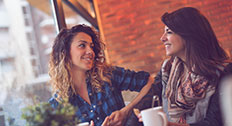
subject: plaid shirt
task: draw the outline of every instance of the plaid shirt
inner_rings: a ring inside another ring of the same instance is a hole
[[[82,122],[89,122],[93,119],[95,126],[100,126],[103,122],[106,116],[108,116],[113,112],[117,110],[119,110],[125,106],[121,91],[126,90],[137,91],[137,92],[141,90],[143,86],[147,83],[149,77],[149,73],[142,71],[136,72],[123,69],[125,68],[115,67],[114,71],[112,72],[112,76],[111,80],[112,86],[108,85],[110,84],[106,82],[104,82],[104,87],[103,85],[104,92],[93,92],[92,90],[90,81],[88,79],[86,80],[88,93],[91,103],[91,105],[89,104],[85,101],[78,95],[73,95],[69,100],[71,104],[78,107],[78,109],[76,113],[77,118]],[[55,99],[56,94],[54,97],[49,100],[49,102],[55,109],[58,104],[58,103]]]

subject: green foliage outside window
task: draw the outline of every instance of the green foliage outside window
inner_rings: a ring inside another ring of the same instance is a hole
[[[77,117],[76,119],[75,113],[77,108],[76,108],[69,103],[68,104],[67,100],[63,100],[65,101],[61,104],[60,103],[56,109],[52,108],[50,104],[48,103],[40,103],[33,106],[30,106],[24,109],[23,111],[22,118],[26,120],[27,124],[27,126],[75,126],[78,122]]]

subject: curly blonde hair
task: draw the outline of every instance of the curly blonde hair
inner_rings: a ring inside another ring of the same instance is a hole
[[[72,64],[70,56],[70,48],[72,41],[73,37],[79,33],[79,32],[83,32],[91,36],[93,44],[94,44],[93,50],[95,54],[94,62],[94,66],[91,70],[87,71],[87,78],[89,78],[93,89],[96,92],[104,91],[102,89],[102,85],[106,82],[107,82],[111,84],[110,78],[111,80],[112,67],[106,63],[104,53],[103,54],[104,47],[104,43],[101,42],[97,33],[94,29],[88,26],[84,25],[77,25],[69,29],[62,29],[55,39],[52,49],[52,52],[50,56],[49,67],[49,74],[51,78],[50,83],[51,83],[53,87],[53,91],[57,93],[59,98],[68,98],[73,94],[71,93],[75,93],[71,74]]]

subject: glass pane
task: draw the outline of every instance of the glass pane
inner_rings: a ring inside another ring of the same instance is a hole
[[[36,8],[31,6],[26,0],[5,0],[0,2],[0,17],[5,17],[0,20],[0,79],[1,88],[0,103],[0,108],[2,108],[2,112],[0,112],[1,118],[0,125],[14,125],[25,126],[25,121],[21,118],[22,108],[26,107],[26,106],[35,104],[34,96],[38,102],[47,102],[51,95],[50,86],[47,84],[49,79],[48,74],[48,63],[51,46],[53,42],[56,35],[55,27],[53,17],[42,11]]]
[[[63,7],[64,11],[65,19],[67,27],[69,28],[75,25],[79,24],[83,24],[90,25],[90,26],[92,25],[79,14],[70,8],[67,4],[63,3]],[[87,0],[79,0],[79,2],[88,12],[92,12],[89,14],[93,14],[94,17],[94,11],[90,8],[92,8],[91,3]]]

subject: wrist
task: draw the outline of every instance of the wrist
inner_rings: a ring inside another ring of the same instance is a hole
[[[127,106],[126,106],[124,107],[120,110],[120,111],[125,114],[128,115],[128,114],[130,110],[131,109]]]

